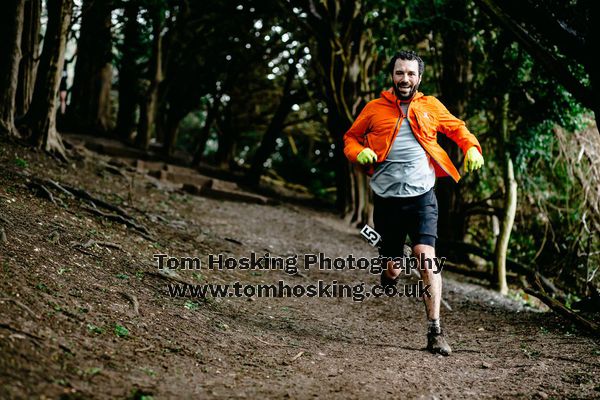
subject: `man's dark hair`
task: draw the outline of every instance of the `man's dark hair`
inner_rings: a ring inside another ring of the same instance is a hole
[[[413,51],[404,51],[404,50],[395,54],[390,61],[387,67],[389,73],[393,76],[395,64],[398,59],[404,60],[408,60],[410,61],[415,60],[418,62],[419,76],[422,76],[424,69],[424,63],[422,59]]]

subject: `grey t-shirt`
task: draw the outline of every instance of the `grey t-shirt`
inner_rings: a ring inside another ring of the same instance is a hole
[[[418,142],[413,133],[407,118],[403,118],[396,136],[386,160],[377,166],[370,182],[371,189],[380,197],[411,197],[420,195],[430,190],[435,185],[435,170],[422,146]],[[404,115],[407,115],[408,104],[401,104]]]

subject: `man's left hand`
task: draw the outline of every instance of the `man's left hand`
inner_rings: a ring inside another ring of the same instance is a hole
[[[484,163],[483,157],[477,148],[474,146],[469,148],[465,155],[464,164],[464,168],[465,172],[471,172],[478,169],[482,167]]]

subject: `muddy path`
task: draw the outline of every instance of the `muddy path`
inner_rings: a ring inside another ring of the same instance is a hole
[[[7,237],[0,247],[0,398],[215,398],[300,398],[600,398],[600,342],[576,331],[551,314],[532,309],[521,301],[504,298],[461,277],[444,272],[444,296],[453,310],[442,309],[443,323],[454,353],[447,359],[424,352],[426,324],[422,302],[407,298],[366,298],[361,302],[346,298],[170,297],[168,284],[273,284],[281,280],[290,285],[310,285],[320,280],[369,287],[377,283],[377,276],[358,270],[326,271],[300,268],[297,275],[280,270],[208,270],[205,263],[209,254],[221,254],[238,259],[255,253],[281,257],[321,253],[329,257],[375,257],[375,251],[334,215],[287,204],[265,205],[219,200],[184,193],[134,171],[106,169],[107,157],[91,154],[63,167],[44,157],[3,142],[0,158],[0,223]],[[52,201],[26,174],[78,187],[119,207],[149,231],[148,235],[92,212],[90,203],[61,193]],[[154,254],[200,258],[204,264],[200,271],[159,272]]]

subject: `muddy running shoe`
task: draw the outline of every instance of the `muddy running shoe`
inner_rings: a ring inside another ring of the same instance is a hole
[[[440,354],[444,356],[449,356],[452,352],[451,348],[447,342],[444,335],[441,330],[437,332],[433,331],[428,333],[427,336],[428,343],[427,346],[427,350],[434,354]]]
[[[386,274],[386,272],[384,269],[381,273],[380,278],[381,276],[381,285],[384,289],[385,288],[389,286],[396,286],[397,283],[399,278],[397,277],[394,279],[389,278]]]

